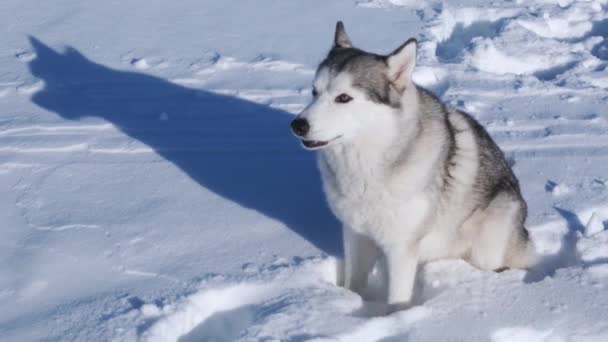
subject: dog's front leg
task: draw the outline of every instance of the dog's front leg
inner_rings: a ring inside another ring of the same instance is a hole
[[[395,245],[385,248],[388,276],[388,313],[393,312],[407,308],[411,305],[418,262],[418,249],[416,244],[411,244]]]
[[[375,264],[379,256],[380,251],[376,244],[369,238],[361,234],[357,233],[348,227],[343,227],[344,252],[343,279],[345,287],[361,295],[366,287],[368,276]]]

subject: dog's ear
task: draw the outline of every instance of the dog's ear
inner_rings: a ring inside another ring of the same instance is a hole
[[[408,85],[412,82],[412,74],[415,66],[416,60],[417,42],[415,38],[411,38],[393,52],[387,56],[388,72],[388,78],[398,92],[403,92]]]
[[[352,47],[352,43],[345,30],[344,25],[342,21],[338,21],[336,25],[336,27],[334,39],[334,47],[339,48],[348,48]]]

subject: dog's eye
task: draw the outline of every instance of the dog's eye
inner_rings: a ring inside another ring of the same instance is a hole
[[[312,91],[312,95],[313,97],[317,97],[318,96],[318,92],[315,87],[314,89],[313,87]]]
[[[344,93],[341,94],[335,98],[335,102],[340,103],[346,103],[350,102],[353,98],[350,96]]]

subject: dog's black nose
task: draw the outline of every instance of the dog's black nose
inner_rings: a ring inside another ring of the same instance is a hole
[[[306,119],[298,118],[291,122],[291,127],[294,133],[299,136],[305,136],[309,131],[310,126],[309,125],[308,121]]]

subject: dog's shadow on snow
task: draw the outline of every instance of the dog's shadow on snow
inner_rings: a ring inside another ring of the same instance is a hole
[[[157,77],[139,73],[115,70],[93,62],[71,47],[62,52],[57,52],[34,37],[29,38],[37,58],[29,62],[30,73],[44,81],[44,88],[33,95],[32,99],[34,103],[69,120],[78,120],[85,117],[97,117],[111,123],[125,134],[147,145],[202,186],[227,199],[279,221],[326,253],[337,256],[341,253],[340,227],[327,208],[312,153],[304,151],[289,130],[289,123],[293,116],[285,112],[238,98],[180,86]]]

